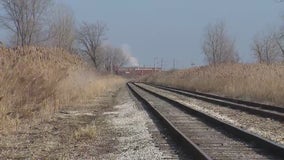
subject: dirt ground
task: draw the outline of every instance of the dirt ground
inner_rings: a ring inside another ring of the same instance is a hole
[[[55,114],[51,119],[29,127],[29,128],[10,135],[0,135],[0,159],[76,159],[159,159],[168,154],[158,148],[155,143],[151,134],[148,130],[147,126],[151,121],[145,112],[137,108],[135,103],[131,98],[126,87],[126,86],[107,93],[100,97],[90,100],[86,105],[82,106],[76,105],[68,107]]]
[[[107,93],[100,97],[90,100],[86,105],[82,106],[75,105],[73,106],[67,107],[54,115],[51,119],[29,127],[30,128],[8,135],[0,135],[0,159],[96,159],[101,155],[114,152],[114,145],[118,142],[112,138],[114,134],[110,128],[113,127],[106,120],[103,114],[104,112],[111,111],[116,102],[117,95],[120,89],[116,89]]]

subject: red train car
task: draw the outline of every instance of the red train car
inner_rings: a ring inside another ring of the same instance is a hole
[[[132,78],[146,75],[158,72],[161,72],[162,70],[161,68],[147,67],[123,67],[118,69],[117,74],[122,76]]]

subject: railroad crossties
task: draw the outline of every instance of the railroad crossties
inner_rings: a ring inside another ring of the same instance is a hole
[[[157,124],[164,126],[169,137],[173,138],[174,144],[181,146],[182,153],[194,159],[283,159],[284,155],[284,140],[283,107],[269,106],[262,104],[252,103],[219,98],[213,96],[209,97],[204,94],[200,94],[177,90],[172,89],[159,86],[155,86],[139,83],[128,83],[128,86],[134,96],[143,104],[144,108],[149,114],[158,119]]]
[[[252,159],[283,159],[284,149],[284,124],[280,117],[284,114],[281,108],[271,111],[263,106],[256,108],[264,112],[269,111],[277,116],[256,113],[255,114],[251,111],[254,107],[250,105],[251,110],[241,109],[237,109],[225,104],[225,100],[221,103],[213,103],[213,99],[206,101],[203,94],[203,100],[197,98],[198,96],[192,93],[168,88],[140,83],[129,83],[126,85],[122,85],[115,89],[111,90],[96,98],[90,100],[84,105],[74,105],[62,109],[58,112],[49,120],[30,126],[29,131],[20,130],[20,134],[0,135],[0,159],[60,159],[64,158],[69,159],[144,159],[216,159],[239,159],[243,160]]]

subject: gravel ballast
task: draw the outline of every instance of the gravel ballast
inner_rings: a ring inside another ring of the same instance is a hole
[[[162,153],[155,146],[153,142],[150,134],[147,129],[146,125],[147,121],[147,117],[143,111],[139,111],[135,108],[135,104],[132,100],[123,104],[114,107],[119,111],[111,114],[115,115],[111,120],[111,121],[115,128],[116,132],[120,135],[118,138],[119,145],[117,146],[118,152],[117,159],[158,159],[162,158]]]
[[[273,120],[268,118],[264,118],[241,111],[209,103],[199,100],[174,93],[143,84],[138,84],[150,90],[158,92],[164,96],[175,100],[185,105],[193,108],[197,110],[208,114],[219,119],[238,127],[242,128],[252,133],[259,135],[275,142],[281,145],[284,145],[284,124],[278,121]]]
[[[110,112],[105,112],[104,114],[112,125],[113,127],[112,131],[116,134],[114,137],[118,142],[115,147],[117,151],[103,156],[104,159],[127,159],[131,160],[140,159],[163,159],[170,156],[175,157],[177,156],[170,152],[172,151],[160,149],[156,142],[150,130],[149,132],[149,124],[153,124],[152,120],[148,115],[144,109],[138,108],[136,103],[131,98],[126,89],[124,90],[119,97],[119,104],[114,107],[114,111]]]

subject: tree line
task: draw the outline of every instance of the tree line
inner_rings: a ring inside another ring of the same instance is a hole
[[[42,46],[62,48],[72,53],[86,55],[96,68],[100,70],[111,72],[120,67],[128,63],[130,57],[121,48],[117,48],[110,45],[105,45],[104,42],[107,38],[106,36],[108,29],[107,25],[100,21],[93,23],[84,22],[80,24],[76,24],[73,12],[69,7],[62,5],[54,5],[54,1],[50,0],[0,0],[0,27],[9,32],[9,46],[19,46],[23,47],[28,46]],[[222,63],[234,63],[240,60],[238,53],[235,46],[235,41],[228,33],[224,22],[216,22],[218,23],[208,25],[204,38],[202,49],[207,61],[210,65],[214,65]],[[279,30],[256,35],[251,45],[254,56],[259,63],[264,63],[268,64],[284,61],[284,30]]]
[[[50,0],[0,0],[0,25],[1,29],[4,29],[9,32],[9,38],[8,45],[12,47],[21,46],[19,47],[34,46],[55,47],[67,50],[71,53],[76,53],[82,55],[86,55],[87,59],[90,60],[97,69],[104,71],[112,72],[116,68],[120,67],[128,63],[129,57],[121,48],[117,48],[110,45],[105,45],[104,42],[107,38],[106,34],[108,30],[106,23],[100,22],[92,23],[84,22],[80,24],[76,24],[73,12],[70,8],[64,5],[55,5],[54,1]]]
[[[234,63],[239,62],[240,59],[237,51],[235,46],[235,42],[232,37],[230,37],[226,29],[226,26],[224,22],[216,22],[218,23],[208,25],[204,36],[204,40],[202,45],[202,49],[207,61],[209,65],[213,65],[225,63]],[[278,31],[272,31],[260,34],[258,34],[255,36],[251,45],[251,48],[253,55],[259,63],[271,64],[274,63],[284,62],[284,30],[279,29]]]

